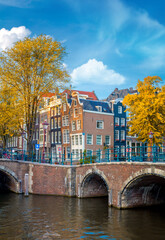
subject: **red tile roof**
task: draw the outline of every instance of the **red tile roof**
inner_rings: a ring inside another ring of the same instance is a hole
[[[73,92],[78,92],[78,93],[83,95],[87,95],[89,99],[94,100],[98,100],[98,99],[94,91],[90,92],[86,91],[75,90],[71,90],[71,94]],[[63,91],[62,94],[67,93],[69,95],[70,94],[70,90],[68,89],[67,89]]]
[[[43,93],[42,97],[51,97],[56,95],[56,93],[52,93],[48,92],[49,93]]]

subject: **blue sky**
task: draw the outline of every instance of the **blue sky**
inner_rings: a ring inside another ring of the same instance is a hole
[[[105,98],[117,87],[120,89],[124,88],[135,87],[138,80],[148,76],[159,75],[164,81],[165,75],[165,19],[164,15],[165,5],[165,0],[0,0],[0,49],[4,49],[11,46],[14,42],[27,36],[33,36],[41,34],[50,35],[65,46],[67,54],[64,60],[67,69],[71,75],[72,85],[75,89],[91,91],[94,90],[100,99]]]

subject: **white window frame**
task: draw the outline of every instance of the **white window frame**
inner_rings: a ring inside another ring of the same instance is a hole
[[[85,135],[87,136],[86,139],[87,145],[93,145],[93,136],[94,135],[90,134]],[[90,142],[89,139],[89,135],[90,137]]]
[[[78,135],[75,135],[75,145],[79,145],[79,142]]]
[[[111,136],[109,135],[105,135],[105,143],[106,145],[110,145],[111,143]],[[109,138],[109,142],[107,144],[106,140],[106,136],[107,137]]]
[[[102,145],[102,135],[96,135],[96,145]],[[99,141],[98,142],[98,140],[99,140]]]
[[[102,120],[97,120],[96,123],[96,128],[99,129],[104,129],[104,121]],[[98,125],[101,124],[101,126]]]
[[[119,117],[115,117],[115,126],[119,126],[120,123],[118,122],[120,121]]]
[[[61,131],[58,131],[58,143],[61,143]]]
[[[121,118],[121,126],[125,126],[125,118]]]
[[[125,141],[125,130],[121,130],[121,141]]]
[[[93,156],[93,150],[89,149],[86,150],[86,155],[87,157],[92,156]],[[90,152],[90,153],[89,154],[89,152]]]
[[[80,130],[81,128],[81,120],[77,120],[77,130]]]
[[[115,130],[115,141],[119,141],[119,130]]]
[[[122,106],[118,106],[118,113],[121,114],[122,114]]]
[[[64,113],[66,110],[66,102],[65,104],[64,102],[63,107]]]
[[[72,131],[76,131],[76,121],[74,121],[76,120],[72,121]]]

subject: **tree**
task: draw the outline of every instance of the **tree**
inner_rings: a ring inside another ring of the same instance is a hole
[[[10,88],[5,84],[6,85],[1,86],[0,93],[0,136],[2,140],[3,144],[3,148],[6,148],[7,140],[12,136],[17,133],[20,133],[21,125],[21,121],[20,121],[23,116],[21,105],[17,97],[15,90]]]
[[[36,115],[38,107],[43,95],[51,91],[53,92],[55,88],[63,88],[65,84],[69,82],[69,77],[63,65],[63,58],[65,54],[65,50],[59,42],[55,41],[50,37],[42,35],[34,38],[27,38],[22,41],[17,42],[13,47],[2,52],[0,58],[0,81],[2,85],[6,83],[9,86],[14,89],[17,93],[18,97],[22,103],[22,109],[24,113],[24,119],[26,127],[27,135],[27,148],[30,153],[32,146],[33,134],[35,130]]]
[[[159,145],[162,141],[162,139],[165,134],[165,86],[160,87],[161,78],[157,76],[150,76],[145,78],[144,77],[144,81],[138,81],[136,88],[138,90],[138,94],[131,95],[129,94],[124,98],[123,103],[127,108],[130,118],[129,124],[130,128],[129,134],[132,135],[138,134],[138,140],[143,142],[147,141],[150,143],[151,140],[148,133],[152,132],[153,134],[152,144]]]

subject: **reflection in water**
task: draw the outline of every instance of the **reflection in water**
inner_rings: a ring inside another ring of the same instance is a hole
[[[125,240],[163,240],[165,235],[165,208],[161,207],[147,209],[125,210],[118,210],[114,208],[108,208],[107,203],[107,198],[96,198],[82,199],[61,197],[49,196],[43,196],[31,195],[27,197],[10,193],[11,194],[4,194],[0,195],[0,239],[17,239],[15,240],[24,239],[91,239],[111,239],[116,240],[120,239]]]

